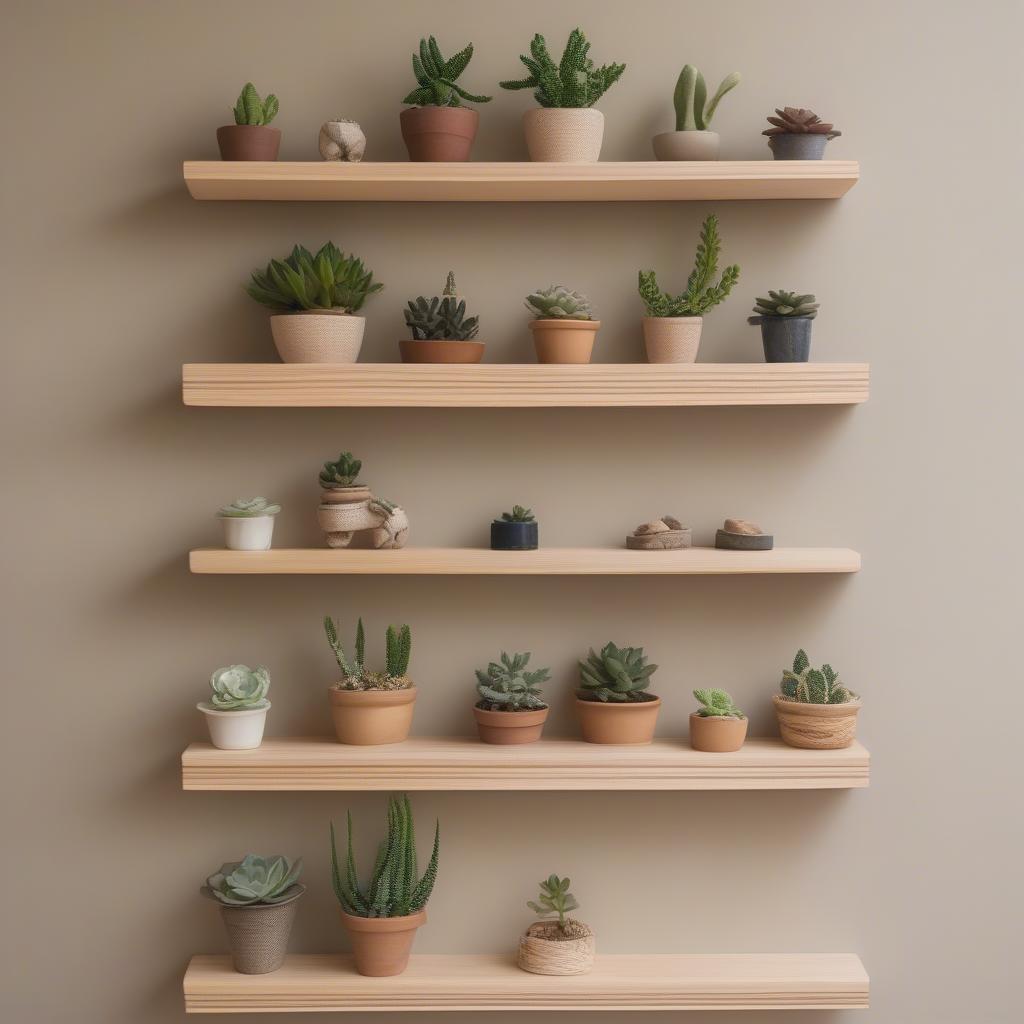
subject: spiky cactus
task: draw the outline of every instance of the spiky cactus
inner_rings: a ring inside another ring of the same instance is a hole
[[[711,689],[694,689],[693,695],[700,705],[696,713],[701,717],[732,717],[742,719],[746,717],[742,711],[734,703],[730,694],[721,689],[713,688]]]
[[[844,704],[858,699],[858,695],[841,683],[837,674],[828,663],[818,669],[811,667],[806,652],[800,648],[794,659],[792,670],[784,670],[781,685],[781,693],[786,699],[802,703],[823,704]]]
[[[247,499],[237,499],[229,505],[224,506],[218,511],[217,515],[224,518],[248,518],[277,515],[281,510],[281,505],[269,502],[266,498],[260,496]]]
[[[548,707],[543,700],[540,685],[550,678],[549,670],[545,668],[525,671],[531,656],[529,652],[510,655],[502,651],[499,662],[490,662],[486,670],[476,670],[477,688],[480,699],[477,706],[484,710],[510,712],[537,710]]]
[[[703,75],[695,66],[687,64],[683,68],[677,80],[673,97],[676,114],[676,131],[708,130],[721,99],[740,82],[741,76],[736,72],[730,74],[723,79],[712,99],[707,102],[707,88]]]
[[[203,894],[227,906],[274,905],[295,895],[296,884],[302,869],[302,859],[298,858],[293,862],[282,856],[264,857],[248,853],[241,862],[224,863],[219,870],[207,878],[206,885],[200,889]]]
[[[412,688],[413,682],[407,675],[411,652],[411,631],[408,625],[396,626],[388,625],[385,635],[385,670],[381,672],[367,669],[365,663],[365,633],[361,617],[357,622],[354,650],[354,658],[350,659],[339,636],[337,625],[330,616],[325,616],[323,622],[325,634],[343,677],[337,688],[348,690],[395,690]]]
[[[782,290],[769,290],[767,298],[757,297],[755,301],[754,313],[762,317],[766,316],[781,317],[799,317],[812,319],[816,317],[819,306],[813,294],[803,294]],[[759,317],[753,317],[751,322],[759,322]]]
[[[419,86],[404,98],[403,103],[418,106],[438,106],[459,107],[462,100],[476,103],[489,103],[493,97],[471,94],[457,84],[457,80],[467,67],[473,55],[473,43],[468,45],[449,60],[443,58],[435,38],[431,35],[428,39],[421,39],[418,54],[413,54],[412,67]]]
[[[803,108],[784,107],[775,109],[776,116],[766,117],[772,126],[761,133],[769,137],[786,134],[819,134],[826,135],[829,140],[841,135],[840,131],[834,129],[833,124],[823,122],[813,111]]]
[[[587,296],[561,285],[551,285],[527,296],[525,302],[526,308],[538,319],[568,319],[589,321],[593,319],[593,311]]]
[[[212,693],[209,704],[214,710],[225,711],[244,711],[260,709],[270,706],[267,697],[270,685],[270,676],[266,668],[260,667],[252,668],[241,664],[224,667],[216,670],[211,674],[210,685]]]
[[[414,340],[447,340],[464,341],[474,339],[478,332],[479,324],[477,316],[466,316],[466,303],[457,296],[454,272],[448,271],[445,289],[440,297],[435,296],[429,300],[422,296],[408,302],[404,315]]]
[[[272,259],[264,271],[253,271],[246,292],[257,302],[278,312],[293,312],[304,310],[331,309],[354,313],[361,309],[368,297],[382,289],[384,285],[373,281],[373,275],[356,256],[343,254],[332,242],[328,242],[314,255],[300,245],[294,246],[292,252],[283,260]]]
[[[614,643],[608,642],[597,655],[591,648],[587,659],[579,661],[581,689],[576,694],[583,700],[620,703],[637,703],[656,699],[653,695],[646,693],[650,677],[657,669],[657,665],[648,663],[642,648],[618,648]]]
[[[512,523],[526,523],[535,521],[535,517],[531,509],[515,504],[510,512],[503,512],[501,516],[501,521]]]
[[[326,489],[356,485],[362,463],[349,452],[342,452],[334,462],[328,461],[324,463],[318,478],[321,487]]]
[[[233,112],[236,125],[253,126],[262,126],[269,125],[279,111],[279,103],[275,94],[269,94],[264,102],[261,98],[250,81],[243,88],[234,107]]]

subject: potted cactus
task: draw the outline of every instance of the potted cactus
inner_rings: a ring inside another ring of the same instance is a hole
[[[525,301],[526,307],[534,316],[529,325],[534,341],[538,362],[561,364],[586,364],[590,362],[597,331],[601,321],[594,319],[591,305],[587,297],[562,285],[552,285],[529,294]]]
[[[247,853],[242,861],[224,863],[218,871],[209,876],[200,890],[202,894],[218,903],[227,934],[235,972],[249,975],[268,974],[282,967],[297,909],[297,902],[306,889],[298,881],[302,868],[301,857],[293,862],[282,856],[265,857]]]
[[[595,162],[599,159],[604,129],[604,116],[592,106],[620,77],[625,69],[625,64],[608,64],[597,68],[588,56],[590,45],[580,28],[571,31],[559,64],[555,63],[549,54],[545,38],[537,33],[530,44],[530,56],[521,55],[520,59],[530,73],[525,79],[500,81],[501,88],[508,90],[532,89],[539,107],[525,112],[523,120],[527,146],[531,160],[543,162]]]
[[[782,738],[785,743],[793,747],[813,749],[840,749],[850,746],[855,739],[857,715],[861,707],[860,697],[844,685],[830,665],[825,664],[819,669],[811,667],[806,652],[800,648],[794,659],[792,670],[784,670],[780,694],[774,695],[773,700]]]
[[[245,85],[239,96],[233,111],[235,124],[219,127],[216,133],[222,161],[277,161],[282,132],[269,126],[279,110],[278,98],[272,93],[262,100],[251,82]]]
[[[271,546],[275,517],[282,510],[279,504],[269,502],[266,498],[260,496],[246,499],[237,499],[229,505],[222,507],[217,514],[224,527],[225,547],[232,550],[268,550]]]
[[[352,363],[357,360],[363,338],[365,317],[357,315],[368,297],[384,288],[356,256],[343,254],[332,242],[326,242],[315,255],[300,245],[294,246],[291,254],[282,260],[271,260],[264,271],[254,271],[246,290],[251,298],[274,311],[270,321],[273,339],[281,360],[290,363]]]
[[[527,905],[541,920],[530,925],[520,937],[517,954],[517,963],[522,970],[535,974],[561,976],[585,974],[592,970],[595,951],[595,936],[589,926],[569,916],[570,912],[579,908],[578,902],[570,890],[570,879],[553,875],[540,883],[540,891],[537,901],[528,901]]]
[[[473,103],[489,103],[493,97],[471,94],[457,84],[457,80],[466,69],[473,55],[472,42],[446,62],[442,55],[435,38],[431,35],[427,40],[421,39],[418,54],[413,54],[412,65],[418,85],[402,102],[411,106],[400,114],[401,133],[412,161],[467,161],[478,129],[479,115],[475,110],[462,105],[463,100]]]
[[[408,363],[479,363],[485,347],[483,342],[474,341],[478,332],[478,316],[466,316],[466,302],[457,295],[454,274],[449,270],[443,293],[428,300],[422,296],[408,302],[404,314],[406,323],[412,334],[412,340],[404,339],[399,342],[402,361]]]
[[[658,667],[648,663],[642,648],[620,648],[609,641],[597,655],[592,648],[587,659],[579,661],[580,687],[575,694],[583,739],[587,742],[611,744],[641,744],[652,742],[661,699],[647,692],[650,678]]]
[[[328,689],[333,724],[338,742],[353,745],[378,745],[402,742],[407,738],[411,726],[417,690],[413,681],[407,675],[411,649],[411,632],[408,625],[387,627],[385,667],[383,671],[370,670],[365,667],[365,635],[361,617],[357,624],[353,659],[349,659],[339,638],[336,623],[329,616],[324,618],[325,633],[343,677]]]
[[[321,488],[321,504],[351,504],[370,499],[371,491],[369,486],[358,482],[358,477],[363,463],[350,452],[341,452],[337,460],[324,462],[323,466],[318,475],[318,481]]]
[[[703,222],[693,270],[688,278],[686,290],[675,296],[660,290],[654,270],[639,272],[639,294],[645,305],[646,314],[642,323],[648,361],[652,363],[695,363],[700,342],[704,314],[726,299],[739,277],[739,265],[726,266],[717,285],[712,282],[717,273],[721,247],[716,215],[709,215]]]
[[[720,138],[717,133],[709,130],[713,117],[722,98],[741,81],[739,73],[733,72],[723,79],[711,100],[707,101],[707,88],[703,75],[694,65],[686,64],[677,79],[673,99],[676,115],[676,130],[657,134],[652,141],[655,156],[660,160],[683,161],[717,161],[719,154]]]
[[[418,877],[414,822],[410,801],[405,797],[389,799],[387,838],[381,843],[369,884],[361,886],[353,850],[351,811],[347,817],[348,835],[345,871],[340,868],[333,822],[330,829],[333,890],[341,908],[342,921],[350,939],[356,969],[359,974],[371,977],[388,977],[400,974],[406,969],[417,929],[426,923],[426,908],[436,880],[439,851],[439,823],[435,824],[433,848],[426,870]]]
[[[264,667],[251,668],[240,664],[217,669],[210,678],[211,700],[198,703],[197,707],[205,716],[212,744],[219,749],[252,749],[261,746],[267,714],[272,705],[267,698],[270,685],[270,675]]]
[[[531,509],[515,504],[511,511],[502,513],[500,518],[492,521],[490,532],[491,550],[505,550],[509,551],[536,550],[539,545],[539,525],[536,521]]]
[[[802,294],[781,290],[769,290],[768,297],[757,297],[754,309],[755,316],[748,317],[748,324],[761,326],[765,362],[808,362],[812,324],[819,308],[813,294]]]
[[[813,111],[803,108],[784,107],[775,109],[775,116],[766,117],[772,127],[763,131],[775,160],[823,160],[826,143],[842,134],[832,124],[823,122]]]
[[[548,705],[543,701],[540,686],[551,677],[547,668],[526,671],[531,656],[529,652],[510,655],[502,651],[499,662],[490,662],[486,670],[476,670],[478,699],[473,709],[480,738],[483,742],[501,745],[517,745],[539,740],[548,714]]]
[[[693,694],[700,707],[689,715],[689,727],[690,743],[694,750],[709,752],[732,752],[740,749],[745,741],[748,723],[745,715],[734,703],[732,698],[726,691],[719,689],[694,689]]]

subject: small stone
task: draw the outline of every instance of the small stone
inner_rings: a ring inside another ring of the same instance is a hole
[[[757,524],[741,519],[735,519],[729,518],[725,520],[723,529],[729,533],[752,536],[758,536],[763,535],[763,531]]]
[[[668,532],[670,528],[663,520],[658,520],[639,525],[634,532],[634,536],[649,536],[658,534]]]

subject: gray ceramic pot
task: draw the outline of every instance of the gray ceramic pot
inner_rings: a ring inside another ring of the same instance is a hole
[[[813,319],[809,317],[753,316],[748,318],[748,322],[753,325],[760,325],[765,361],[771,363],[794,362],[808,362]]]
[[[768,137],[768,142],[775,160],[819,160],[823,159],[826,144],[829,140],[826,134],[804,133],[787,133]]]

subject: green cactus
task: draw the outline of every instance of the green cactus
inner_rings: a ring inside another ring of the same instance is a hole
[[[264,102],[250,81],[244,87],[239,96],[233,111],[236,125],[257,126],[269,125],[279,111],[279,103],[275,94],[269,94]]]
[[[537,901],[527,901],[527,906],[543,920],[557,918],[557,922],[551,921],[565,938],[580,938],[592,934],[589,927],[567,916],[570,912],[579,908],[579,903],[569,889],[571,883],[569,878],[560,878],[554,874],[539,883],[540,890]]]
[[[721,246],[716,215],[710,215],[703,221],[694,267],[688,278],[686,290],[675,297],[661,290],[654,271],[639,271],[639,294],[645,305],[649,317],[698,317],[725,300],[738,279],[740,270],[738,264],[725,267],[718,285],[711,283],[717,272]]]
[[[202,894],[227,906],[272,905],[296,896],[296,890],[302,891],[302,887],[296,884],[302,869],[302,859],[298,858],[293,862],[282,856],[264,857],[248,853],[241,862],[224,863],[219,870],[207,878],[206,883],[201,889]]]
[[[673,99],[676,115],[676,131],[708,130],[721,99],[741,81],[740,73],[732,73],[722,80],[713,98],[707,103],[707,88],[703,75],[695,66],[688,64],[683,67],[676,84]]]
[[[484,710],[508,712],[529,711],[543,709],[548,706],[542,699],[540,685],[551,677],[547,668],[525,671],[531,656],[529,652],[509,655],[503,651],[500,656],[500,663],[490,662],[486,670],[476,670],[477,688],[480,699],[476,706]]]
[[[281,505],[269,502],[265,497],[255,497],[247,499],[237,499],[229,505],[223,507],[218,511],[217,516],[225,518],[244,518],[268,516],[273,516],[281,512]]]
[[[780,688],[783,697],[789,700],[803,703],[822,704],[844,704],[859,699],[858,695],[841,683],[837,674],[829,664],[825,664],[819,669],[811,667],[805,651],[800,648],[794,659],[792,670],[784,670]]]
[[[268,671],[262,667],[250,668],[245,665],[233,665],[214,670],[210,680],[212,694],[209,705],[212,709],[222,711],[243,711],[261,709],[269,706],[267,695],[270,685],[270,677]]]
[[[514,505],[511,512],[503,512],[501,516],[501,521],[513,523],[521,523],[534,522],[535,518],[531,509],[518,505]]]
[[[834,129],[833,124],[824,122],[811,109],[787,107],[780,109],[776,107],[775,116],[766,117],[772,126],[761,133],[769,137],[785,134],[824,134],[830,140],[841,135],[840,131]]]
[[[324,463],[318,478],[321,487],[325,489],[353,486],[357,484],[358,475],[363,463],[349,452],[342,452],[334,462],[328,461]]]
[[[333,822],[330,827],[332,879],[334,893],[343,911],[349,915],[369,918],[404,917],[417,913],[425,907],[431,895],[436,880],[439,851],[439,822],[436,826],[432,853],[426,871],[418,877],[416,842],[412,809],[408,797],[389,798],[387,838],[380,843],[375,863],[368,885],[360,886],[353,848],[351,811],[347,816],[347,854],[344,874],[340,868]]]
[[[545,289],[539,289],[526,297],[525,306],[537,318],[568,319],[588,321],[594,319],[591,305],[587,297],[562,285],[552,285]]]
[[[742,719],[746,717],[742,711],[734,703],[730,694],[720,689],[713,688],[711,689],[694,689],[693,695],[700,705],[696,713],[701,717],[732,717]]]
[[[325,616],[323,623],[326,637],[344,678],[337,687],[344,690],[395,690],[412,688],[413,682],[407,675],[411,653],[411,631],[408,625],[396,626],[388,625],[385,635],[385,668],[383,672],[368,670],[365,665],[365,634],[361,617],[357,623],[354,660],[350,660],[339,637],[337,625],[330,616]]]
[[[614,643],[608,642],[597,655],[591,648],[588,659],[579,661],[581,689],[577,691],[577,696],[582,700],[621,703],[635,703],[656,700],[655,696],[646,692],[650,677],[658,669],[656,664],[648,665],[642,648],[618,648]]]
[[[768,316],[779,317],[798,317],[815,319],[819,306],[813,294],[802,294],[781,290],[769,290],[767,298],[757,297],[755,301],[754,313],[759,316],[749,318],[751,323],[760,323],[760,318]]]
[[[454,272],[448,271],[446,285],[441,297],[436,296],[428,300],[422,296],[408,302],[404,315],[414,340],[445,340],[466,341],[476,337],[479,325],[477,316],[466,317],[466,304],[464,300],[460,300],[456,292]]]
[[[427,40],[421,39],[418,54],[413,54],[412,64],[418,87],[406,96],[402,103],[418,106],[438,106],[459,107],[462,100],[474,103],[489,103],[493,97],[471,94],[457,84],[457,80],[467,67],[473,55],[473,43],[469,44],[448,61],[443,58],[435,38],[431,35]]]
[[[625,64],[611,64],[596,68],[588,55],[590,44],[579,28],[575,28],[570,34],[559,64],[555,64],[548,51],[545,37],[535,34],[530,46],[531,56],[521,55],[520,59],[530,73],[527,78],[520,80],[508,80],[500,82],[501,88],[508,90],[533,89],[535,99],[540,106],[552,108],[582,108],[592,106],[620,77],[625,69]]]

